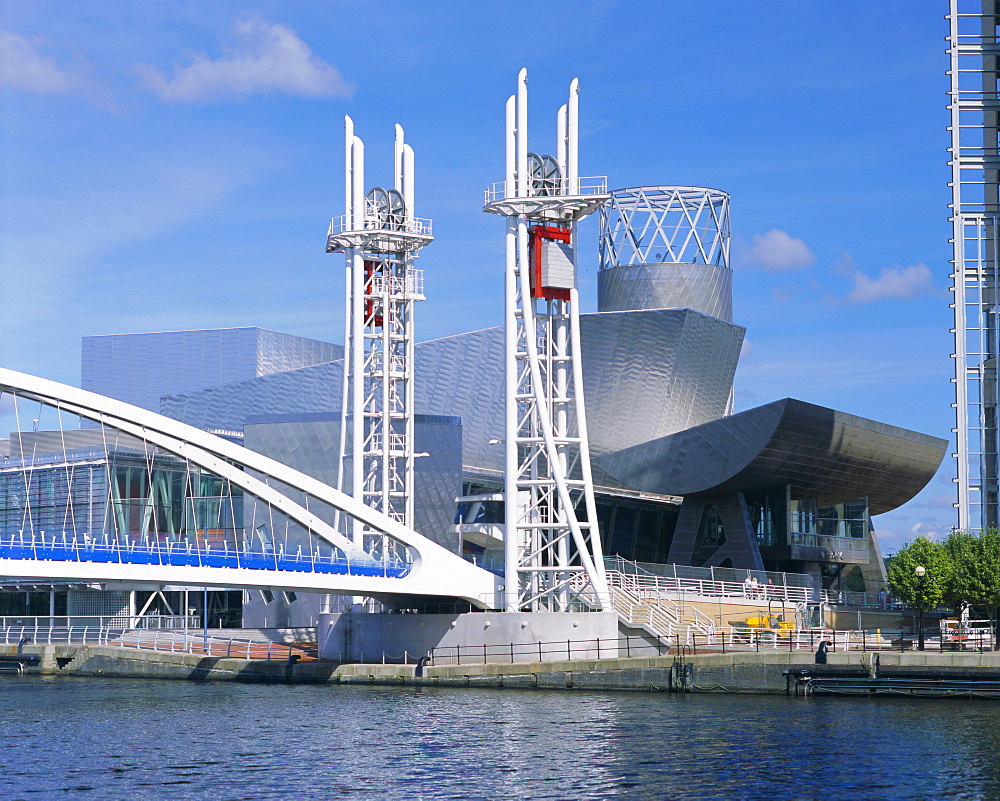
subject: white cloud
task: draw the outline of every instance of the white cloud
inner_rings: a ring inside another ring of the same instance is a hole
[[[846,303],[865,303],[888,299],[897,300],[911,300],[939,294],[933,284],[933,277],[929,268],[923,262],[913,266],[901,267],[883,268],[876,279],[857,269],[850,275],[853,287],[841,300]]]
[[[293,30],[282,24],[268,22],[258,14],[237,20],[235,24],[237,44],[222,57],[214,60],[203,54],[193,54],[190,65],[175,67],[173,76],[169,77],[149,65],[139,65],[137,69],[148,88],[166,102],[207,102],[223,98],[272,93],[281,93],[311,97],[349,97],[354,89],[334,67],[314,55],[309,47]]]
[[[802,239],[792,237],[786,232],[779,229],[772,229],[764,234],[754,234],[752,247],[746,256],[747,262],[758,266],[765,271],[788,271],[802,269],[809,266],[815,262],[815,256]]]
[[[952,526],[944,521],[923,521],[907,525],[902,519],[885,525],[881,524],[877,518],[874,522],[878,542],[883,555],[897,552],[905,545],[922,536],[932,540],[941,540],[949,534]],[[887,517],[883,515],[878,518]]]
[[[49,43],[37,37],[31,38],[0,29],[0,85],[23,91],[42,94],[65,94],[85,89],[89,84],[87,77],[79,72],[64,69],[52,58],[40,52]]]

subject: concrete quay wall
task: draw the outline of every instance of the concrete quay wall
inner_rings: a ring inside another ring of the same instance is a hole
[[[785,694],[788,684],[782,672],[814,669],[812,653],[774,651],[701,654],[682,658],[676,655],[626,658],[580,659],[544,662],[425,666],[421,672],[415,665],[349,664],[309,662],[290,665],[285,662],[224,658],[95,645],[25,646],[24,657],[37,657],[37,663],[24,669],[26,674],[58,676],[89,676],[178,680],[393,685],[436,687],[473,687],[613,691],[677,692],[703,692]],[[933,670],[956,674],[972,671],[1000,678],[1000,653],[955,653],[878,652],[883,674]],[[872,652],[830,653],[828,667],[845,671],[867,672]],[[14,654],[0,654],[0,658],[14,658]]]

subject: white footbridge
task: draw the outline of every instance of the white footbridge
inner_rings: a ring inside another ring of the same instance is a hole
[[[465,560],[384,513],[316,479],[222,437],[122,401],[0,367],[0,408],[15,419],[7,456],[0,461],[0,494],[7,498],[0,512],[0,576],[29,580],[284,589],[371,597],[397,605],[409,599],[450,598],[482,608],[495,608],[499,577]],[[367,550],[349,535],[356,522],[381,535]]]

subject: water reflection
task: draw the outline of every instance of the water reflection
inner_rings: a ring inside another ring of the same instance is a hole
[[[72,679],[47,680],[9,677],[0,681],[0,718],[3,722],[0,798],[88,795],[93,798],[275,799],[297,798],[424,799],[885,799],[992,799],[1000,797],[996,702],[829,699],[741,696],[678,696],[645,694],[247,685]]]

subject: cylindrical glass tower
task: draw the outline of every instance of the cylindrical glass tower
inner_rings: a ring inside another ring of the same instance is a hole
[[[617,311],[663,308],[685,308],[732,322],[732,285],[730,263],[729,195],[719,190],[699,187],[653,186],[614,190],[600,213],[600,267],[598,278],[598,311]]]

